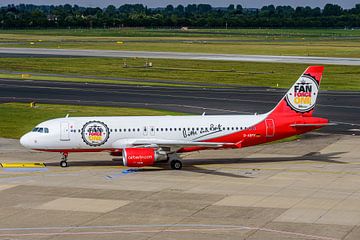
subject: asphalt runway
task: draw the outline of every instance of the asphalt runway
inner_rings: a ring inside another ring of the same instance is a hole
[[[162,87],[127,85],[83,83],[44,81],[18,80],[0,79],[0,102],[27,102],[34,101],[42,103],[56,103],[103,106],[136,107],[141,107],[199,114],[206,112],[206,114],[247,114],[264,113],[271,110],[287,91],[284,89],[276,89],[260,87],[216,88],[184,87]],[[318,100],[315,113],[316,116],[328,118],[332,122],[336,123],[339,125],[325,127],[320,131],[331,133],[341,133],[353,135],[360,135],[360,92],[321,91]]]
[[[128,51],[106,50],[89,50],[67,49],[57,49],[35,48],[0,48],[0,56],[11,57],[21,56],[24,57],[47,57],[45,56],[60,57],[66,56],[73,57],[102,57],[125,58],[131,57],[146,58],[175,59],[198,60],[211,60],[234,61],[259,62],[283,63],[318,64],[343,65],[349,65],[360,66],[360,58],[346,58],[324,57],[298,56],[282,56],[260,55],[250,55],[228,54],[193,53],[173,52],[161,52],[139,51]]]

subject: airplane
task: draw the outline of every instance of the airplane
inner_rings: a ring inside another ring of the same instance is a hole
[[[323,66],[309,66],[275,107],[267,113],[250,115],[208,115],[186,116],[140,116],[128,117],[116,116],[102,117],[98,116],[88,117],[68,117],[53,119],[40,123],[30,132],[21,137],[20,142],[24,147],[34,150],[61,153],[60,167],[67,167],[68,153],[79,152],[108,152],[114,156],[122,156],[123,166],[134,167],[152,166],[160,162],[168,162],[171,168],[177,170],[182,169],[181,155],[187,152],[214,149],[242,148],[270,142],[318,129],[329,124],[328,119],[313,116],[314,109],[324,68]]]

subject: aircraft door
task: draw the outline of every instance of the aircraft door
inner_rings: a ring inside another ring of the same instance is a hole
[[[68,141],[70,140],[69,123],[65,122],[61,122],[60,125],[60,140],[63,141]]]
[[[266,126],[266,137],[273,137],[275,132],[275,128],[274,121],[273,119],[267,119],[265,120]]]

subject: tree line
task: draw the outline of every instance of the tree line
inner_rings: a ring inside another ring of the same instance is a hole
[[[180,5],[177,6],[169,5],[163,8],[149,8],[141,4],[127,4],[117,7],[110,5],[106,8],[92,7],[83,7],[68,4],[55,6],[51,5],[43,5],[39,6],[30,4],[22,4],[18,5],[10,5],[0,8],[0,28],[90,28],[135,27],[189,27],[212,28],[256,28],[261,27],[268,28],[304,28],[308,27],[327,28],[355,28],[360,27],[360,4],[356,4],[352,9],[344,9],[340,6],[335,4],[326,4],[322,9],[318,7],[307,7],[275,6],[273,5],[265,6],[259,9],[247,9],[239,5],[232,4],[227,7],[221,8],[215,8],[208,4],[190,4],[186,6]]]

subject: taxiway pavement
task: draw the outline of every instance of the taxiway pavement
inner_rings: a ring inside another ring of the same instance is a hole
[[[136,240],[187,239],[218,239],[281,240],[285,239],[350,240],[360,239],[360,191],[359,136],[314,133],[310,133],[300,140],[291,142],[270,144],[235,150],[204,151],[185,156],[183,171],[168,170],[167,165],[130,170],[121,166],[120,159],[112,159],[107,153],[71,154],[69,160],[70,167],[65,169],[58,167],[59,155],[54,153],[37,153],[26,150],[20,146],[17,140],[0,139],[0,162],[46,162],[47,168],[20,169],[0,168],[0,239],[132,239]]]
[[[168,59],[204,60],[238,61],[253,62],[289,63],[312,64],[348,65],[359,66],[360,64],[360,58],[347,58],[325,57],[301,56],[285,56],[263,55],[251,55],[229,54],[194,53],[174,52],[162,52],[138,51],[101,50],[57,49],[37,48],[0,48],[0,56],[11,57],[17,56],[28,57],[45,56],[59,57],[63,56],[76,57],[101,57],[124,58],[131,58],[135,57],[139,58]]]

